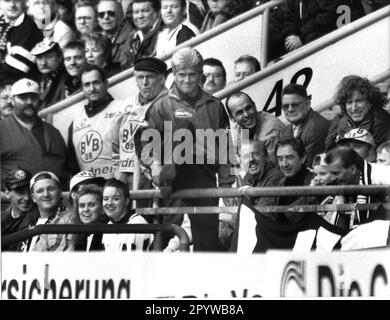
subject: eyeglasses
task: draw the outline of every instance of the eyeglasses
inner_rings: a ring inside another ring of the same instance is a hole
[[[108,17],[113,18],[117,15],[116,14],[115,11],[103,11],[98,13],[98,18],[104,18],[107,13]]]

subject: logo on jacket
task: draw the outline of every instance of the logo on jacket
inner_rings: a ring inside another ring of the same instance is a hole
[[[174,114],[175,116],[175,118],[192,118],[192,114],[189,112],[183,109],[179,109],[177,110],[176,110]]]
[[[103,147],[103,141],[100,135],[97,131],[89,131],[83,135],[79,143],[78,148],[81,160],[86,163],[92,162],[93,161],[97,159],[100,155],[102,151]]]

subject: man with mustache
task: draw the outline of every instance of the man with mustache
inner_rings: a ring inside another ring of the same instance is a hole
[[[49,170],[56,174],[64,186],[67,185],[68,173],[68,168],[66,165],[66,148],[64,140],[60,132],[50,124],[41,120],[38,115],[39,105],[39,85],[35,81],[25,78],[13,83],[11,91],[12,98],[13,112],[12,116],[0,121],[0,144],[1,166],[1,182],[3,183],[5,178],[14,168],[19,166],[32,174],[45,170]]]
[[[290,123],[282,133],[282,139],[300,138],[305,146],[306,158],[308,164],[311,164],[315,155],[322,153],[325,149],[325,140],[328,135],[329,121],[311,108],[311,96],[308,95],[305,87],[297,84],[289,84],[282,90],[282,109],[286,119]]]
[[[104,71],[97,66],[91,65],[87,65],[81,75],[81,81],[82,89],[88,101],[86,105],[78,110],[73,115],[73,120],[69,128],[68,143],[68,149],[69,155],[75,155],[77,161],[78,171],[90,171],[97,177],[102,177],[106,179],[113,177],[117,169],[112,160],[112,151],[111,142],[109,138],[111,124],[117,116],[123,112],[125,107],[124,101],[116,100],[108,93],[108,82]]]
[[[58,43],[50,39],[46,38],[42,42],[38,43],[32,50],[31,53],[35,56],[38,70],[40,74],[39,79],[40,89],[41,93],[40,98],[41,102],[40,109],[44,109],[56,103],[64,98],[63,93],[64,83],[66,76],[66,72],[63,63],[63,56],[62,51]]]
[[[213,94],[225,88],[227,79],[226,78],[226,70],[221,61],[217,59],[213,58],[205,59],[203,67],[203,90],[211,94]]]

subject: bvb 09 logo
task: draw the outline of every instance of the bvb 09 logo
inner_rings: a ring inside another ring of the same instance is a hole
[[[302,296],[306,295],[306,266],[304,261],[290,261],[286,266],[283,272],[281,281],[280,294],[281,297],[289,297]]]
[[[99,133],[96,131],[90,131],[85,134],[84,134],[79,143],[79,150],[81,158],[82,161],[86,163],[92,162],[98,158],[102,151],[103,146],[103,142],[101,137]]]

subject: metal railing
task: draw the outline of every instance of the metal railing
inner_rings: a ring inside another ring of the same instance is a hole
[[[387,210],[390,210],[390,203],[372,203],[364,204],[346,203],[348,204],[308,205],[276,206],[256,206],[256,210],[263,213],[312,213],[334,211],[341,211],[339,212],[352,211],[377,210],[382,207]],[[165,214],[169,215],[180,214],[234,214],[238,212],[239,208],[238,206],[233,206],[231,207],[188,207],[172,208],[168,207],[154,208],[141,208],[137,210],[138,213],[144,215],[150,215]]]
[[[350,195],[359,194],[370,195],[379,194],[386,195],[390,194],[390,185],[369,185],[365,186],[357,185],[343,185],[339,186],[308,186],[274,187],[225,188],[214,188],[188,189],[177,191],[170,196],[171,199],[207,198],[225,198],[242,197],[246,196],[251,197],[303,196],[339,195]],[[163,198],[159,190],[138,190],[136,191],[130,191],[130,197],[133,199],[144,199]]]
[[[170,195],[170,199],[208,198],[216,198],[251,197],[301,196],[345,195],[353,195],[357,194],[370,195],[378,194],[385,195],[390,195],[390,185],[338,185],[336,186],[294,186],[272,187],[255,187],[233,188],[212,188],[190,189],[180,190],[175,192]],[[159,189],[146,189],[144,190],[138,190],[130,191],[130,197],[132,200],[164,198]],[[69,192],[63,192],[62,194],[64,198],[69,198]],[[2,197],[1,202],[6,202],[9,200]]]
[[[219,35],[240,24],[250,19],[259,15],[266,14],[266,19],[268,19],[270,9],[282,3],[287,0],[273,0],[233,18],[228,21],[189,40],[177,46],[176,48],[169,51],[165,54],[158,57],[163,60],[167,60],[179,49],[185,47],[194,47],[214,37]],[[44,117],[62,110],[85,99],[85,97],[82,92],[80,92],[39,112],[39,116]],[[268,21],[263,21],[263,28],[261,38],[262,45],[261,50],[261,59],[260,63],[265,66],[267,61],[263,59],[267,57],[267,36],[264,35],[268,33]],[[109,87],[113,86],[132,77],[134,73],[133,67],[114,76],[109,79]]]
[[[180,242],[179,251],[189,251],[189,237],[184,229],[176,225],[170,224],[109,224],[111,225],[103,224],[80,225],[74,224],[47,224],[45,225],[39,225],[1,237],[2,246],[8,246],[11,244],[28,239],[41,234],[75,234],[98,233],[143,233],[147,234],[151,233],[155,234],[161,232],[166,232],[178,236]]]
[[[277,62],[258,72],[240,81],[229,86],[215,94],[217,98],[221,99],[225,98],[234,92],[242,90],[251,85],[258,82],[287,67],[305,58],[310,55],[327,47],[383,19],[390,15],[390,6],[387,6],[345,26],[324,36],[317,40],[304,46],[290,54],[285,55],[282,60]]]

